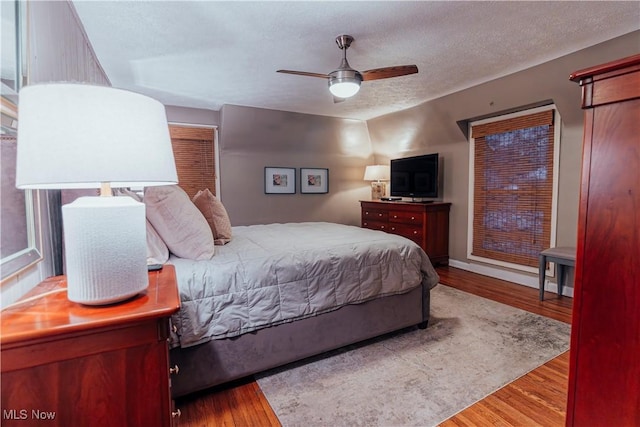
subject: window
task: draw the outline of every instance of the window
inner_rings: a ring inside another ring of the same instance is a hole
[[[39,233],[38,221],[39,205],[37,192],[20,190],[15,187],[16,161],[16,137],[17,109],[11,101],[3,96],[0,100],[2,123],[0,134],[0,157],[2,161],[0,199],[0,225],[0,260],[1,280],[6,279],[41,259],[41,245]]]
[[[0,150],[1,168],[0,211],[0,270],[1,274],[0,281],[5,281],[42,259],[42,245],[40,232],[39,207],[39,192],[18,190],[15,186],[18,112],[18,92],[24,82],[26,69],[23,65],[22,44],[24,26],[25,6],[24,2],[2,1],[1,5],[2,17],[2,62],[0,96]]]
[[[559,149],[559,117],[553,105],[471,123],[471,154],[469,232],[469,258],[527,271],[538,266],[538,253],[551,245],[555,240],[555,226],[557,183],[557,161]]]
[[[196,127],[185,125],[170,125],[169,127],[180,187],[192,198],[200,190],[207,188],[215,195],[217,191],[215,155],[214,129],[210,127]]]

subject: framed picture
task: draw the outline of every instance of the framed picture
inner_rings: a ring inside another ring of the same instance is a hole
[[[269,167],[265,167],[265,194],[295,194],[296,188],[295,180],[296,180],[295,168]]]
[[[329,184],[328,179],[328,169],[324,168],[301,168],[300,171],[301,189],[301,193],[306,194],[314,193],[317,194],[328,193]]]

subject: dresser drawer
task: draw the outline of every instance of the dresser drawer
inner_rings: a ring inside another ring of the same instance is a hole
[[[421,213],[402,211],[389,211],[389,222],[399,223],[406,224],[417,225],[421,226],[423,222],[423,216]]]
[[[389,227],[388,223],[383,221],[368,220],[364,219],[362,221],[362,228],[366,228],[375,230],[388,231]]]
[[[388,232],[402,236],[410,239],[414,241],[419,244],[421,244],[423,236],[423,230],[421,226],[408,225],[402,224],[390,223],[388,227]]]
[[[380,221],[384,222],[388,221],[388,211],[372,209],[362,208],[362,221],[368,220],[375,221]]]

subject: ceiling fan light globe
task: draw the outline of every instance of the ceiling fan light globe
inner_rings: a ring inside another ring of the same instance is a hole
[[[344,81],[342,82],[337,82],[330,84],[329,88],[331,93],[336,97],[341,98],[348,98],[353,96],[359,91],[360,87],[359,82],[354,82]]]
[[[361,74],[357,71],[350,68],[342,68],[344,69],[339,69],[329,74],[329,79],[328,83],[331,94],[338,98],[348,98],[354,96],[359,91],[361,83],[363,79]]]

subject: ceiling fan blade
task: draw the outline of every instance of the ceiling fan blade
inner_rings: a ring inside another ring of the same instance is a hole
[[[282,73],[298,75],[305,76],[316,77],[328,79],[330,75],[317,73],[299,71],[287,70],[277,70],[277,72]]]
[[[418,69],[416,65],[403,65],[401,66],[396,66],[374,69],[361,72],[364,81],[383,79],[402,76],[407,75],[418,73]]]

